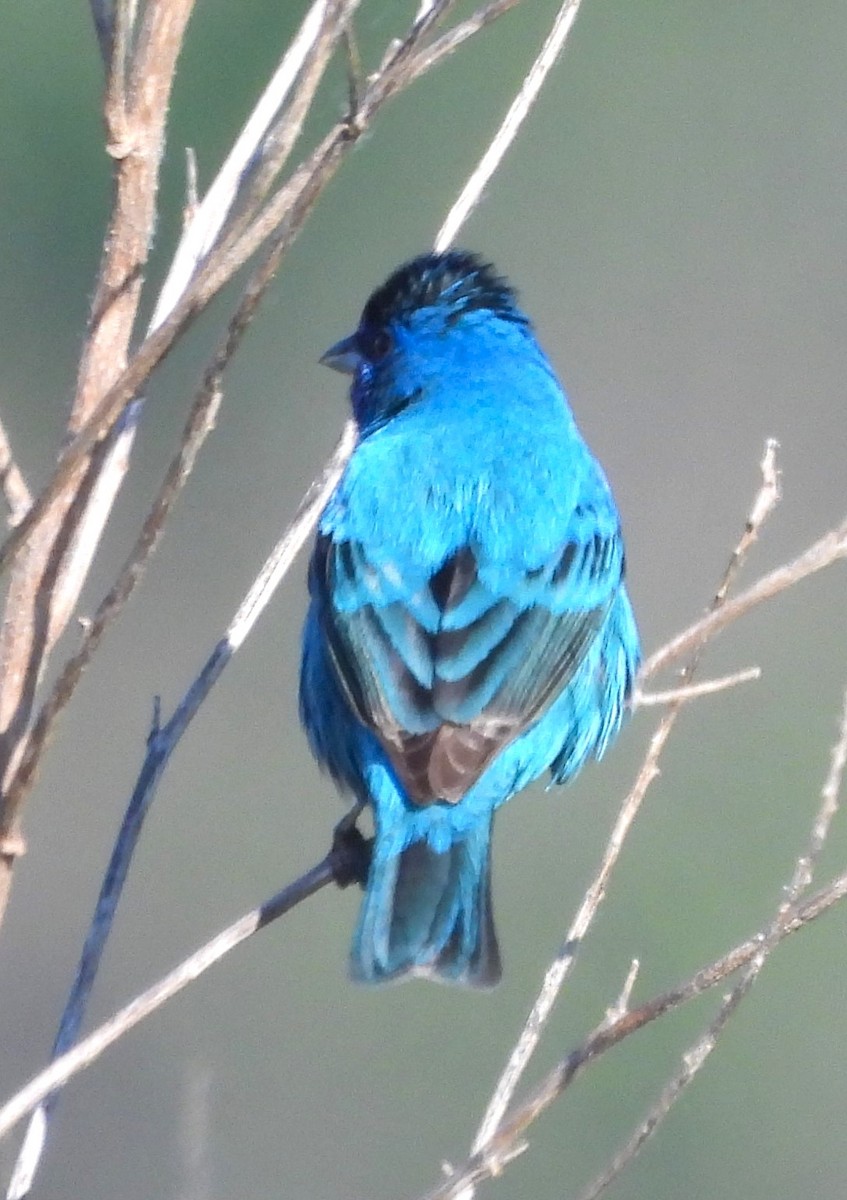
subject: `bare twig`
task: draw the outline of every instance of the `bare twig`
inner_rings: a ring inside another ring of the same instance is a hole
[[[765,932],[761,931],[742,943],[713,963],[697,972],[682,984],[627,1012],[610,1023],[604,1020],[581,1044],[556,1065],[514,1110],[503,1121],[489,1143],[453,1170],[447,1179],[427,1194],[422,1200],[452,1200],[497,1173],[501,1165],[508,1160],[511,1145],[523,1142],[528,1129],[567,1089],[589,1065],[613,1047],[644,1027],[714,987],[740,968],[752,962],[760,951]],[[843,873],[803,904],[791,909],[779,934],[779,941],[816,919],[847,896],[847,873]]]
[[[232,948],[304,898],[335,878],[325,860],[269,901],[239,919],[181,963],[178,967],[135,999],[35,1077],[0,1108],[0,1137],[4,1136],[51,1093],[94,1062],[111,1045],[223,957]],[[711,989],[753,959],[760,947],[762,936],[759,932],[681,984],[609,1022],[605,1022],[545,1078],[516,1113],[515,1123],[527,1128],[531,1121],[526,1119],[531,1110],[537,1116],[556,1099],[591,1061],[651,1022]],[[847,871],[789,914],[781,938],[806,927],[847,896]],[[427,1200],[447,1200],[472,1183],[492,1175],[482,1153],[453,1171],[448,1181],[429,1195]],[[495,1152],[506,1154],[505,1144]]]
[[[17,813],[36,781],[38,767],[59,716],[69,703],[83,674],[107,629],[123,609],[143,576],[146,565],[162,535],[165,521],[190,474],[200,448],[214,426],[221,399],[219,383],[208,377],[194,401],[179,447],[133,547],[116,580],[99,605],[93,617],[85,624],[79,649],[65,663],[50,693],[25,739],[15,775],[7,790],[6,803],[10,811]]]
[[[640,969],[640,963],[638,959],[633,959],[620,994],[614,1004],[607,1009],[603,1024],[609,1026],[624,1017],[629,1010],[631,997]]]
[[[12,526],[18,524],[32,503],[30,492],[24,478],[13,456],[9,440],[2,422],[0,422],[0,486],[9,510],[8,523]]]
[[[705,639],[709,639],[762,603],[775,597],[805,579],[847,557],[847,517],[790,562],[773,570],[720,608],[710,612],[660,648],[643,663],[639,676],[642,681],[650,678],[688,653]]]
[[[58,713],[67,703],[104,630],[126,602],[160,534],[168,512],[213,418],[213,409],[220,401],[220,377],[276,268],[350,139],[346,125],[342,142],[338,128],[274,198],[274,223],[269,224],[266,205],[261,236],[273,236],[265,262],[254,274],[196,402],[181,447],[130,558],[87,631],[81,649],[66,666],[28,741],[10,790],[13,816],[32,784],[37,764]],[[163,731],[156,727],[109,866],[73,988],[55,1041],[54,1054],[62,1053],[76,1036],[143,821],[170,753],[232,654],[241,644],[308,534],[352,447],[353,429],[348,426],[326,473],[309,492],[294,523],[264,569],[219,645]],[[239,222],[229,230],[219,256],[232,268],[232,241],[283,163],[300,128],[326,62],[358,0],[328,0],[312,9],[319,19],[298,45],[296,63],[290,52],[282,66],[289,69],[284,94],[299,71],[299,88],[282,120],[266,113],[273,125],[256,121],[250,137],[263,139],[266,156],[253,176],[246,200],[239,191]],[[201,236],[166,286],[152,321],[146,345],[162,333],[160,354],[171,344],[162,332],[173,338],[179,330],[179,321],[191,318],[192,289],[210,294],[223,282],[219,263],[204,274],[197,266],[205,247]],[[29,1190],[44,1142],[49,1104],[45,1104],[33,1120],[15,1176],[14,1200]],[[388,57],[390,71],[398,72],[417,44],[453,2],[442,0],[418,17],[409,36]],[[402,81],[381,79],[365,96],[370,118]],[[246,141],[242,137],[238,155],[226,165],[231,186],[244,183]],[[197,227],[216,237],[225,218],[207,208]],[[123,397],[106,397],[112,415],[134,392],[125,386]],[[253,221],[240,243],[255,239],[258,222]],[[357,133],[366,126],[361,113],[356,113]],[[229,213],[235,193],[231,191],[224,201]],[[98,437],[91,421],[84,436]],[[274,114],[283,100],[277,93]]]
[[[751,667],[719,678],[703,681],[699,683],[655,692],[644,692],[637,684],[631,699],[631,705],[633,709],[645,707],[667,705],[680,700],[689,700],[717,694],[746,682],[755,681],[761,678],[761,668]]]
[[[64,489],[35,500],[12,535],[22,534],[28,526],[26,546],[16,558],[0,634],[0,917],[5,909],[15,858],[22,846],[15,815],[1,801],[15,772],[32,710],[36,687],[53,644],[71,615],[127,464],[120,436],[92,457],[93,442],[67,470]],[[86,424],[99,399],[123,370],[140,295],[141,277],[155,223],[155,198],[164,138],[164,125],[177,56],[194,0],[174,0],[170,4],[149,3],[139,32],[128,82],[117,91],[107,86],[106,115],[115,161],[115,199],[68,428],[71,438]],[[126,24],[127,5],[118,5],[117,20]],[[29,521],[37,510],[40,514],[38,531]]]
[[[728,1022],[750,991],[767,959],[783,935],[801,897],[808,888],[839,804],[839,796],[847,758],[847,691],[845,691],[837,737],[832,749],[828,773],[821,791],[821,802],[811,833],[807,850],[796,862],[792,879],[770,927],[761,936],[759,948],[752,957],[744,973],[704,1033],[683,1055],[680,1069],[671,1079],[630,1138],[608,1166],[580,1196],[580,1200],[595,1200],[626,1168],[668,1115],[673,1106],[709,1057]]]
[[[274,194],[241,237],[225,241],[197,266],[186,289],[166,319],[150,333],[63,452],[55,470],[19,526],[0,547],[0,570],[6,566],[40,523],[56,497],[65,490],[96,442],[104,438],[181,334],[262,244],[275,233],[290,240],[353,144],[364,133],[384,104],[426,71],[443,61],[461,42],[445,44],[422,65],[414,57],[423,39],[450,5],[441,0],[391,53],[385,71],[371,79],[354,121],[346,120],[334,127],[280,189]],[[511,8],[517,0],[508,5],[483,6],[489,18],[476,24],[480,29]],[[470,25],[466,37],[476,30]]]
[[[448,214],[435,239],[435,251],[442,251],[451,245],[459,229],[479,202],[485,187],[493,175],[535,102],[550,71],[555,64],[564,46],[580,7],[581,0],[564,0],[540,51],[494,138]]]
[[[598,872],[586,893],[564,941],[546,974],[541,989],[492,1095],[473,1144],[472,1154],[482,1154],[495,1135],[522,1076],[535,1050],[580,946],[604,897],[607,883],[649,786],[658,774],[661,754],[687,697],[683,695],[674,700],[654,733],[638,775],[618,815]],[[732,554],[712,603],[712,610],[721,608],[730,585],[777,500],[778,492],[772,484],[776,477],[775,443],[768,442],[762,462],[762,484],[756,496],[742,536]],[[705,638],[693,643],[696,652],[683,673],[683,684],[689,683]]]
[[[302,125],[302,119],[337,38],[342,35],[356,5],[351,3],[328,15],[326,0],[314,0],[297,33],[285,53],[180,240],[151,320],[151,330],[158,327],[184,293],[198,266],[214,246],[236,203],[240,203],[242,190],[251,165],[255,168],[263,159],[263,146],[270,130],[278,119],[310,55],[312,59],[307,85],[299,90],[297,100],[298,118],[286,122],[290,135],[290,149]],[[276,172],[283,166],[284,157],[277,159]]]
[[[0,1111],[0,1137],[30,1112],[43,1102],[71,1077],[94,1061],[115,1041],[206,971],[239,944],[302,901],[336,879],[336,868],[332,853],[303,876],[263,905],[250,911],[185,960],[162,980],[140,995],[72,1049],[58,1058]],[[44,1116],[32,1123],[25,1139],[7,1200],[17,1200],[29,1192],[43,1144],[46,1126]]]
[[[198,182],[198,169],[196,151],[191,147],[185,147],[186,171],[185,198],[183,208],[183,228],[185,233],[195,219],[199,205]]]
[[[445,57],[451,54],[464,42],[519,4],[522,0],[489,0],[467,19],[454,26],[419,50],[411,57],[406,67],[411,79],[427,72]]]

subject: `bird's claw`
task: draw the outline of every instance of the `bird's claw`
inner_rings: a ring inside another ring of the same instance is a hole
[[[332,852],[333,878],[338,887],[344,888],[355,882],[364,888],[367,882],[373,846],[373,838],[366,838],[358,828],[356,823],[364,806],[358,802],[338,823],[333,832]]]

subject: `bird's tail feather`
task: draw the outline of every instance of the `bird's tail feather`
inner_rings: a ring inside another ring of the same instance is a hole
[[[438,853],[422,840],[411,844],[399,854],[381,854],[378,835],[351,954],[351,975],[357,980],[376,984],[412,974],[479,987],[494,986],[501,974],[499,950],[493,920],[490,889],[490,824],[485,822],[462,835],[444,852]]]

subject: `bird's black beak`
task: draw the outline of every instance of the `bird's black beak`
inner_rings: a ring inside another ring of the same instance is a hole
[[[321,357],[319,362],[324,365],[343,373],[354,374],[361,360],[362,356],[358,348],[356,335],[354,334],[334,344]]]

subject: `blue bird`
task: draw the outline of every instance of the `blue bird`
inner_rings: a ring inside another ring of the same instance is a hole
[[[560,385],[508,283],[473,253],[426,254],[402,266],[369,298],[355,334],[331,347],[321,362],[352,374],[351,401],[357,429],[357,445],[320,519],[309,575],[310,606],[305,626],[300,689],[300,716],[316,758],[359,803],[373,807],[375,835],[367,881],[351,953],[352,978],[371,983],[415,975],[484,987],[496,984],[502,970],[491,908],[490,839],[495,808],[547,770],[556,784],[571,779],[590,757],[600,758],[621,725],[639,658],[639,638],[624,582],[625,558],[618,513],[604,473],[582,439]]]

